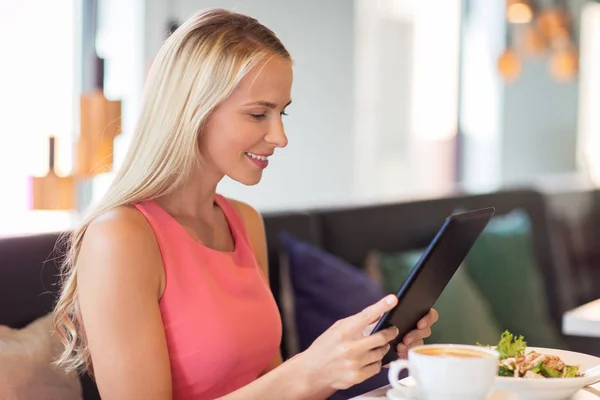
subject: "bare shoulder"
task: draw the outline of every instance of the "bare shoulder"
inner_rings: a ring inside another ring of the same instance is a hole
[[[91,222],[87,229],[83,238],[78,259],[78,274],[88,275],[88,273],[97,278],[97,274],[112,274],[111,278],[128,279],[141,279],[153,285],[157,284],[160,291],[162,277],[161,272],[162,267],[160,251],[152,229],[145,218],[138,210],[131,206],[121,206],[100,215]],[[102,271],[91,271],[98,268]],[[124,264],[128,268],[123,268]]]
[[[104,213],[95,218],[90,224],[85,234],[99,235],[109,238],[104,233],[118,234],[122,235],[134,233],[140,234],[147,239],[149,237],[154,237],[151,229],[143,215],[132,206],[120,206]]]
[[[237,200],[228,198],[228,199],[236,209],[241,216],[244,221],[247,230],[254,229],[258,229],[262,231],[264,230],[264,223],[263,219],[261,215],[255,208],[248,204],[244,202]]]

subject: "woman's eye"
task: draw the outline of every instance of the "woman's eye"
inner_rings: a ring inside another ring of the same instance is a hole
[[[251,114],[252,117],[258,120],[263,119],[266,117],[266,114]]]

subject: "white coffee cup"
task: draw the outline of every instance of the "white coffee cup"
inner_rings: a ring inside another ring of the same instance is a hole
[[[443,344],[421,345],[410,349],[408,353],[408,360],[397,360],[389,364],[388,378],[396,393],[402,397],[423,400],[484,400],[490,393],[497,375],[499,355],[497,351],[479,346]],[[416,387],[407,387],[399,382],[399,373],[407,368],[410,376],[416,381]]]

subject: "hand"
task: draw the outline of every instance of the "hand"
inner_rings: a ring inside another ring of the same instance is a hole
[[[418,322],[417,329],[410,332],[404,336],[402,343],[398,344],[397,349],[398,358],[407,359],[409,348],[425,344],[423,340],[431,335],[431,326],[439,320],[439,316],[436,310],[432,308],[426,316]]]
[[[397,328],[391,327],[371,335],[364,335],[365,329],[397,304],[397,296],[389,295],[359,313],[338,321],[314,341],[312,345],[304,352],[300,356],[305,373],[309,375],[309,382],[325,389],[341,390],[346,389],[363,381],[378,373],[382,366],[381,360],[389,349],[389,342],[399,334]]]

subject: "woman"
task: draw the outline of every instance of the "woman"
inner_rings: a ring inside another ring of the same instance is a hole
[[[397,332],[394,327],[370,336],[362,333],[397,302],[393,295],[357,314],[336,323],[304,352],[283,363],[280,356],[281,320],[268,284],[266,243],[261,216],[245,203],[226,199],[215,193],[217,184],[225,175],[245,185],[257,185],[272,153],[288,144],[281,119],[291,101],[292,63],[289,54],[273,33],[250,17],[217,9],[195,15],[165,41],[150,70],[140,119],[123,166],[105,196],[70,238],[70,250],[64,266],[65,279],[54,316],[57,331],[64,337],[65,349],[58,363],[68,369],[81,368],[93,371],[102,399],[291,399],[322,398],[371,377],[381,369],[381,359]],[[430,334],[430,327],[438,317],[433,310],[397,351],[402,354]]]

